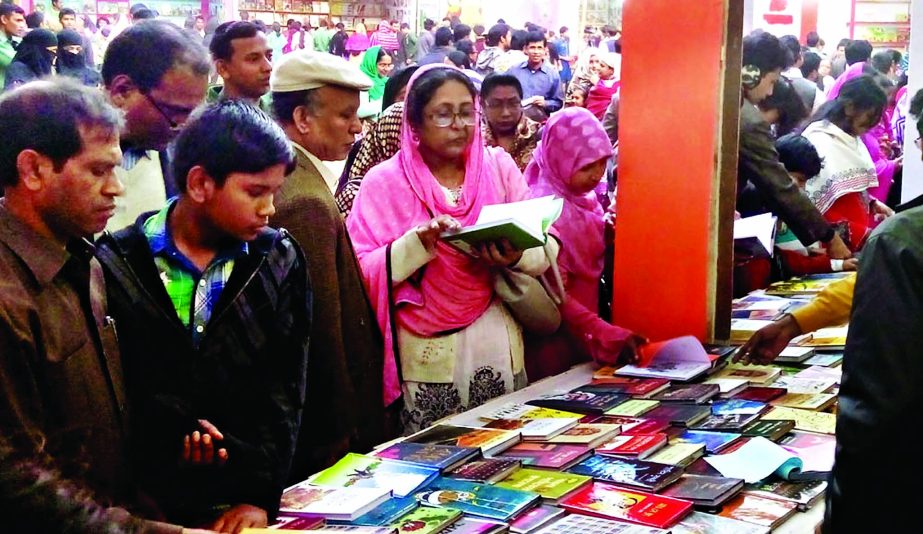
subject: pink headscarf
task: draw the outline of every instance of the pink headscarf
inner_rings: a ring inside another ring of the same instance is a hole
[[[570,181],[576,171],[587,165],[612,156],[614,152],[610,140],[598,119],[588,109],[572,107],[553,114],[544,127],[543,135],[525,172],[526,180],[535,197],[553,194],[564,199],[563,213],[553,226],[562,240],[563,246],[559,256],[559,264],[562,270],[571,277],[591,279],[594,289],[603,270],[605,245],[604,240],[604,212],[594,191],[579,193],[570,190]],[[580,295],[569,291],[569,295],[583,301]]]
[[[484,146],[479,121],[474,125],[474,131],[465,156],[466,170],[462,193],[456,206],[448,204],[443,190],[423,160],[419,149],[420,143],[409,124],[408,114],[415,106],[412,99],[413,87],[422,76],[435,69],[459,70],[441,63],[421,67],[409,81],[401,135],[401,148],[395,156],[370,170],[363,182],[347,221],[347,225],[385,342],[384,401],[387,406],[400,397],[400,382],[394,352],[389,296],[391,281],[387,271],[387,263],[391,244],[412,229],[442,214],[451,215],[463,225],[474,224],[483,205],[520,200],[528,196],[528,191],[517,169],[515,174],[521,184],[517,193],[515,184],[503,186],[504,176],[510,175],[498,166],[516,168],[509,156],[502,162]],[[485,312],[493,298],[492,276],[485,264],[439,241],[436,256],[415,276],[393,287],[395,314],[400,326],[417,335],[431,336],[467,327]],[[478,112],[478,98],[473,101]]]
[[[844,84],[849,81],[863,75],[866,64],[864,61],[859,63],[856,63],[851,66],[839,76],[827,95],[828,101],[834,100],[839,94]]]

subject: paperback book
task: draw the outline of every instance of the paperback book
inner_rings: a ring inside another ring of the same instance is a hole
[[[742,433],[744,428],[755,421],[759,420],[760,416],[756,414],[749,415],[745,414],[726,414],[722,415],[712,415],[689,428],[693,430],[703,430],[721,432]]]
[[[405,442],[454,446],[459,447],[479,448],[485,456],[491,456],[521,441],[521,436],[519,432],[496,429],[490,429],[442,424],[438,424],[406,438]]]
[[[419,465],[436,468],[442,470],[450,470],[481,455],[480,449],[471,447],[466,448],[462,447],[445,446],[406,442],[400,442],[375,452],[376,457],[402,461]]]
[[[721,516],[700,512],[693,512],[681,521],[671,529],[671,534],[769,534],[769,528]]]
[[[675,524],[692,511],[693,506],[691,502],[663,496],[623,489],[606,483],[596,482],[567,499],[561,504],[564,508],[574,513],[632,522],[658,528],[668,528]]]
[[[367,513],[350,522],[345,522],[333,520],[328,520],[328,524],[347,524],[361,526],[386,526],[390,525],[399,519],[417,508],[418,504],[412,496],[401,498],[395,497],[390,499]]]
[[[745,485],[744,494],[754,495],[796,504],[799,510],[805,511],[811,508],[824,497],[828,482],[820,480],[816,481],[792,482],[777,480],[773,481]]]
[[[736,378],[747,379],[752,385],[767,385],[774,381],[781,373],[779,367],[758,365],[730,364],[717,375],[726,378]]]
[[[570,473],[537,469],[523,468],[516,471],[500,482],[495,484],[499,487],[538,493],[546,503],[555,504],[593,481],[591,477]]]
[[[829,393],[789,393],[771,402],[772,406],[778,406],[808,410],[813,411],[822,411],[832,406],[837,400],[837,396]]]
[[[504,521],[508,521],[539,501],[540,496],[535,493],[509,489],[491,485],[440,477],[423,490],[414,495],[422,505],[456,509],[471,515]]]
[[[282,493],[279,514],[284,515],[309,516],[338,520],[352,521],[378,507],[390,498],[392,494],[391,490],[380,488],[340,488],[315,486],[305,481],[288,488]]]
[[[702,443],[691,443],[675,442],[659,450],[645,459],[652,462],[682,467],[686,467],[704,455],[706,446]]]
[[[547,441],[547,443],[556,444],[582,445],[588,448],[594,448],[618,435],[620,428],[616,425],[610,425],[590,423],[583,423],[575,426]]]
[[[691,501],[699,508],[711,510],[718,508],[738,494],[744,486],[744,480],[732,478],[686,474],[681,477],[678,481],[665,489],[661,494],[680,499]]]
[[[507,239],[518,251],[543,246],[548,230],[561,214],[563,207],[563,200],[548,196],[504,204],[487,205],[482,208],[475,224],[453,232],[444,232],[439,237],[464,252],[475,255],[474,247],[484,242],[495,242],[501,239]]]
[[[673,439],[673,441],[691,443],[701,443],[705,445],[706,451],[710,454],[717,454],[729,447],[737,441],[741,439],[740,435],[731,433],[707,431],[689,430],[685,430]]]
[[[309,479],[313,485],[349,488],[379,488],[391,490],[396,497],[405,497],[436,478],[440,473],[439,469],[371,456],[349,453],[335,464]]]
[[[663,534],[663,529],[651,528],[615,520],[577,514],[571,514],[545,528],[541,529],[537,534],[583,534],[587,533],[600,534]]]
[[[597,480],[613,483],[622,486],[656,493],[677,480],[683,473],[682,469],[675,466],[619,457],[605,456],[597,454],[572,467],[567,471],[591,477]]]
[[[563,470],[579,462],[593,454],[593,450],[583,446],[575,445],[532,443],[521,443],[505,451],[503,456],[522,460],[523,465],[548,469]]]
[[[795,425],[794,421],[790,420],[775,420],[763,418],[749,425],[743,429],[742,434],[748,437],[763,437],[772,441],[777,442],[794,429]]]
[[[420,507],[394,522],[391,526],[397,529],[399,534],[410,533],[418,534],[422,533],[427,534],[435,534],[443,532],[462,517],[462,512],[456,509],[446,508]]]
[[[609,410],[630,399],[628,395],[613,393],[602,393],[578,389],[565,393],[549,395],[528,401],[527,404],[547,408],[580,413],[602,414]]]
[[[527,404],[509,403],[494,411],[479,418],[487,422],[498,419],[542,419],[563,418],[567,419],[580,418],[583,414],[533,406]]]
[[[765,418],[778,420],[785,419],[793,420],[797,430],[801,430],[831,435],[835,434],[836,424],[836,415],[831,413],[819,412],[783,407],[775,407],[766,414]]]
[[[631,399],[605,412],[605,415],[636,417],[644,415],[660,405],[659,401],[647,399]]]
[[[720,391],[719,386],[712,384],[686,384],[672,386],[664,391],[651,397],[654,400],[658,400],[662,402],[680,402],[701,404],[707,402],[718,395]]]
[[[668,438],[665,433],[656,433],[654,434],[643,434],[621,435],[617,436],[604,444],[596,448],[597,454],[631,457],[639,459],[644,459],[667,445]]]
[[[767,527],[771,529],[777,528],[797,511],[797,505],[767,498],[743,494],[724,506],[719,515],[730,518]]]
[[[478,460],[465,464],[446,474],[446,476],[457,479],[485,483],[493,483],[505,478],[521,467],[521,460],[513,458],[496,457]]]
[[[561,518],[566,512],[561,508],[554,506],[543,504],[525,512],[513,520],[510,524],[510,532],[517,534],[530,534],[540,529]]]
[[[466,516],[462,516],[458,521],[448,526],[443,532],[443,534],[501,534],[509,531],[508,525],[504,522]]]
[[[716,415],[758,415],[763,413],[767,408],[767,403],[736,398],[714,402],[711,407],[712,413]]]
[[[593,382],[583,388],[612,388],[606,390],[615,393],[622,393],[633,397],[644,398],[657,393],[670,386],[670,381],[666,379],[625,377],[614,375],[618,368],[612,367],[604,367],[593,374]]]
[[[696,424],[711,415],[711,411],[710,406],[681,404],[670,404],[660,406],[645,414],[645,418],[656,420],[666,421],[673,425],[684,426],[688,426]]]
[[[564,432],[578,424],[579,418],[546,418],[544,419],[497,419],[492,421],[485,425],[486,428],[493,428],[516,431],[520,432],[524,441],[545,441]]]
[[[669,426],[669,422],[653,419],[646,419],[622,416],[603,415],[601,416],[587,416],[580,422],[589,423],[619,425],[621,428],[620,435],[648,434],[652,434],[660,432],[664,430]]]
[[[749,387],[733,397],[734,399],[755,401],[763,403],[767,403],[786,394],[787,390],[783,387],[777,387],[751,386]]]
[[[690,381],[705,374],[712,368],[713,362],[699,341],[691,336],[685,336],[662,342],[650,343],[642,346],[639,350],[640,363],[636,365],[625,365],[616,371],[616,375],[645,378],[655,378],[682,381]]]

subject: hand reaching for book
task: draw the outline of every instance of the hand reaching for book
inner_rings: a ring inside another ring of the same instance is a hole
[[[779,320],[773,322],[757,331],[738,351],[733,358],[734,363],[739,362],[758,364],[767,364],[773,361],[786,347],[790,341],[802,333],[800,327],[794,317],[785,313]]]
[[[598,327],[591,333],[586,334],[587,345],[591,355],[596,362],[602,365],[619,365],[632,364],[638,362],[638,348],[647,342],[647,339],[626,329],[607,323],[600,319]]]
[[[183,437],[183,443],[182,462],[187,465],[194,466],[207,466],[211,465],[220,466],[224,465],[228,459],[228,451],[224,448],[216,448],[215,442],[222,441],[225,437],[213,424],[201,418],[198,422],[202,431],[195,431]]]
[[[441,215],[432,219],[429,223],[419,226],[415,229],[417,235],[427,252],[431,252],[434,248],[439,238],[440,234],[446,231],[456,231],[462,228],[461,224],[451,216],[447,215]]]

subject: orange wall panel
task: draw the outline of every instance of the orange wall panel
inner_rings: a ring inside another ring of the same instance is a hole
[[[706,340],[712,336],[715,287],[719,176],[719,148],[723,70],[722,62],[727,23],[726,0],[698,0],[690,2],[671,0],[626,0],[623,13],[623,59],[620,113],[620,144],[614,273],[613,321],[656,340],[687,334]]]

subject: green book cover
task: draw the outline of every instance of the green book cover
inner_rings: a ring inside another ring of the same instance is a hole
[[[450,508],[432,507],[422,506],[402,517],[390,526],[397,529],[399,533],[428,534],[434,534],[443,530],[460,519],[463,515],[461,511]]]
[[[446,232],[439,237],[467,254],[474,254],[473,247],[482,243],[495,242],[505,238],[509,240],[512,246],[519,250],[524,250],[541,246],[545,243],[546,235],[551,226],[561,215],[563,208],[563,199],[556,199],[552,195],[513,203],[489,205],[483,207],[475,224],[464,228],[456,232]]]
[[[591,477],[569,473],[565,473],[540,469],[521,468],[502,481],[494,485],[511,489],[540,493],[542,498],[557,501],[592,481]]]
[[[439,475],[439,469],[409,463],[350,453],[328,469],[322,471],[310,480],[312,484],[324,486],[376,488],[391,489],[396,497],[405,497],[431,481]]]
[[[639,416],[659,406],[660,402],[654,400],[636,399],[632,399],[617,406],[604,413],[607,415],[611,415],[631,417]]]

